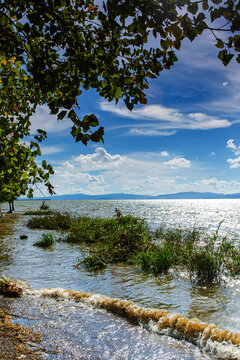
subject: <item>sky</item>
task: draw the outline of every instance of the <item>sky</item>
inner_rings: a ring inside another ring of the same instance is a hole
[[[176,53],[179,60],[170,70],[164,70],[157,79],[150,79],[149,88],[146,92],[148,105],[137,105],[131,113],[120,100],[116,106],[114,102],[108,103],[94,91],[90,90],[79,98],[80,109],[79,116],[94,113],[105,128],[104,143],[83,145],[75,142],[70,134],[72,123],[67,119],[57,122],[56,117],[49,114],[47,106],[40,107],[32,119],[32,130],[40,128],[48,131],[48,138],[42,147],[42,157],[53,165],[55,173],[50,179],[55,188],[56,195],[81,193],[88,194],[98,194],[121,193],[154,195],[191,191],[225,193],[240,193],[240,65],[233,59],[226,68],[217,57],[218,49],[214,46],[215,40],[210,33],[205,33],[202,37],[192,42],[185,40],[180,51]],[[36,190],[36,196],[40,195]]]

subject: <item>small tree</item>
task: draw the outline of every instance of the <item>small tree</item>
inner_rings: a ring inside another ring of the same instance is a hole
[[[42,154],[39,145],[46,137],[46,132],[42,130],[38,130],[38,134],[34,136],[34,140],[26,143],[24,139],[30,135],[30,117],[34,111],[36,106],[29,101],[29,81],[32,80],[25,76],[25,72],[19,63],[15,62],[15,58],[6,61],[3,57],[0,63],[0,69],[2,76],[2,80],[0,88],[0,184],[0,200],[9,202],[10,206],[10,211],[14,210],[13,203],[19,196],[27,194],[29,197],[33,197],[33,185],[38,182],[44,182],[50,193],[53,193],[53,188],[49,181],[49,175],[54,173],[51,165],[48,165],[44,159],[42,162],[42,166],[38,166],[35,161],[36,157]]]

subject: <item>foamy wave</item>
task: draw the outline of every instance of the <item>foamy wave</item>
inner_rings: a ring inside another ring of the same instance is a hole
[[[91,306],[103,309],[122,316],[135,323],[143,323],[147,326],[149,330],[159,333],[163,333],[178,338],[182,338],[206,350],[216,357],[222,359],[240,360],[240,336],[227,330],[221,330],[217,328],[215,324],[207,324],[195,318],[189,319],[182,315],[170,312],[166,310],[156,309],[141,307],[131,301],[108,297],[103,295],[84,292],[80,292],[73,290],[65,290],[61,288],[56,288],[33,290],[27,288],[26,292],[33,295],[41,297],[50,297],[58,299],[73,299],[76,301],[80,301]]]

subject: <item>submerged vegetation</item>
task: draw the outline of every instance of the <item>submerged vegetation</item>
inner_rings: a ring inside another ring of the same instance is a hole
[[[48,248],[54,245],[55,241],[54,236],[50,233],[43,233],[38,240],[38,241],[33,244],[35,246],[41,247],[44,248]]]
[[[37,212],[33,212],[32,215],[39,213],[37,214],[40,214],[40,216],[30,218],[27,222],[27,226],[32,229],[37,229],[56,230],[69,230],[72,220],[69,213],[62,213],[55,211],[49,210],[47,210],[51,212],[46,214],[46,213],[45,209],[44,211],[38,210]],[[29,212],[26,214],[31,214]]]
[[[26,224],[31,228],[66,231],[58,240],[72,244],[85,244],[89,246],[89,255],[82,260],[77,266],[82,265],[91,270],[97,270],[105,268],[108,264],[119,263],[129,263],[139,266],[143,270],[158,275],[166,272],[170,269],[185,269],[191,280],[201,284],[209,284],[219,282],[223,274],[235,275],[240,274],[240,250],[233,241],[219,235],[219,226],[215,234],[211,237],[198,229],[185,230],[181,229],[172,229],[161,227],[154,231],[149,228],[146,220],[129,215],[124,216],[116,209],[116,217],[104,219],[100,218],[78,217],[72,217],[67,213],[53,212],[49,215],[32,217]],[[47,247],[53,245],[54,240],[52,235],[45,233],[39,241],[33,245]]]

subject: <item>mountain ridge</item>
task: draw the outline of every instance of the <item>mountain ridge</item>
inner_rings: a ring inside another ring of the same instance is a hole
[[[221,193],[203,192],[180,192],[176,193],[158,195],[154,196],[150,195],[145,195],[122,193],[116,193],[97,195],[89,195],[80,193],[78,194],[74,194],[54,195],[51,197],[46,197],[43,199],[50,200],[123,200],[160,199],[240,199],[240,193],[228,194]],[[37,197],[39,198],[34,198],[34,200],[41,200],[44,198]],[[20,200],[27,200],[25,197]]]

